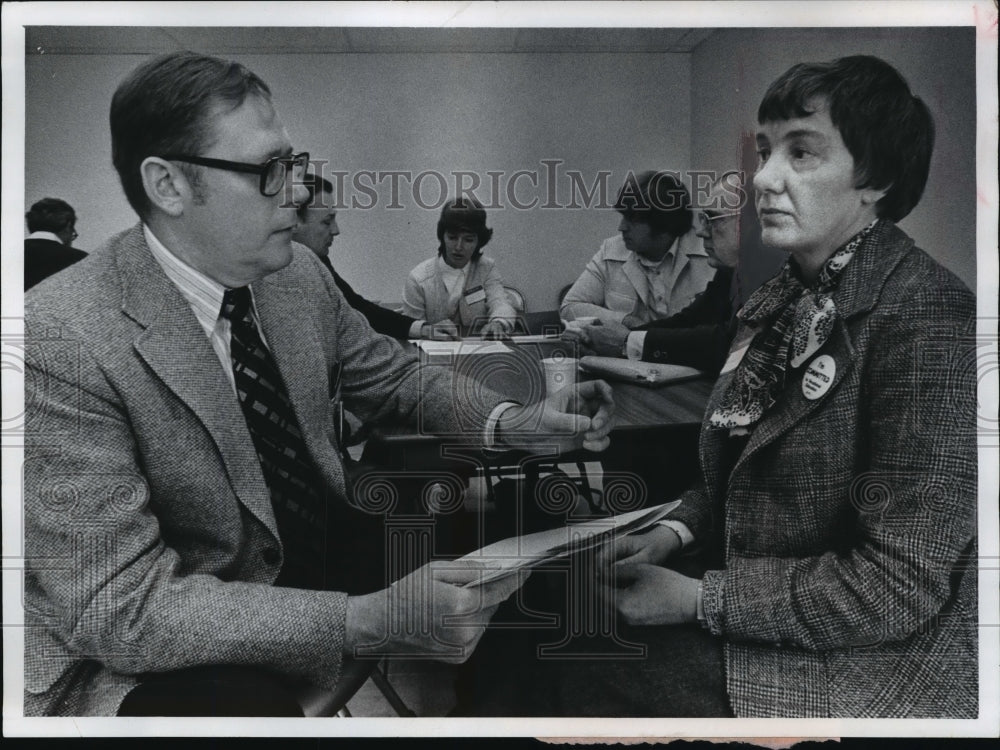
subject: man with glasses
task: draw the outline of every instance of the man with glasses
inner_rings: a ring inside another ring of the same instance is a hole
[[[86,253],[71,246],[72,241],[78,237],[75,227],[76,217],[74,209],[65,201],[55,198],[43,198],[32,205],[25,215],[29,233],[24,243],[24,262],[25,290],[30,289],[41,281],[86,257]]]
[[[626,357],[633,360],[680,365],[717,373],[724,363],[735,326],[734,315],[740,290],[736,270],[738,264],[742,233],[752,231],[756,225],[751,204],[746,211],[748,203],[739,172],[727,172],[712,184],[703,209],[695,213],[696,235],[702,239],[709,265],[718,271],[703,292],[688,306],[674,315],[650,322],[633,330],[613,321],[604,320],[566,331],[564,337],[599,355]]]
[[[382,519],[352,495],[336,437],[337,400],[366,420],[404,419],[461,440],[502,447],[517,442],[530,424],[548,446],[605,448],[611,417],[610,388],[597,382],[531,409],[454,379],[439,368],[420,373],[416,356],[391,338],[375,335],[345,300],[313,254],[291,242],[309,155],[294,152],[265,82],[239,64],[183,51],[148,61],[130,74],[116,91],[111,104],[112,157],[127,197],[142,222],[112,238],[93,258],[26,296],[25,629],[25,715],[300,715],[299,688],[337,686],[347,656],[394,654],[460,661],[470,655],[496,606],[517,588],[517,577],[476,586],[477,571],[413,561],[367,543]],[[385,589],[373,590],[358,583],[383,567],[404,575]]]

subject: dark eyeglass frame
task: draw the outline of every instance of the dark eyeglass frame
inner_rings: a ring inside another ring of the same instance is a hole
[[[730,218],[739,216],[740,212],[739,210],[722,211],[714,215],[710,215],[704,211],[699,211],[697,214],[698,219],[706,226],[711,227],[712,223],[726,218]]]
[[[279,194],[286,184],[289,171],[299,167],[305,171],[308,167],[310,159],[310,152],[299,152],[291,154],[272,157],[262,164],[252,164],[185,154],[167,154],[159,157],[169,161],[179,161],[228,171],[259,175],[259,189],[261,194],[267,198]],[[284,167],[283,179],[271,193],[267,191],[268,176],[274,165],[281,163]]]

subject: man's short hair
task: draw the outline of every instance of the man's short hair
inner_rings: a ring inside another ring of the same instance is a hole
[[[927,181],[935,134],[933,119],[925,103],[912,94],[907,83],[897,70],[881,59],[871,56],[849,56],[825,63],[801,63],[794,66],[770,85],[758,109],[759,124],[808,116],[825,105],[855,163],[855,188],[889,189],[887,193],[876,205],[877,216],[898,221],[907,215],[919,201]]]
[[[74,209],[66,202],[60,199],[46,197],[33,204],[25,216],[29,232],[44,231],[57,233],[75,225],[76,217]]]
[[[143,186],[140,165],[146,157],[163,155],[171,152],[198,155],[211,144],[213,129],[209,118],[217,104],[231,111],[242,105],[249,95],[270,99],[270,89],[259,77],[238,63],[187,51],[181,51],[159,56],[138,67],[120,84],[113,97],[110,112],[112,159],[129,202],[140,217],[146,217],[151,207]],[[182,164],[181,169],[195,178],[201,173],[192,165]]]
[[[614,209],[633,220],[641,221],[650,225],[654,232],[660,233],[666,232],[676,238],[687,233],[693,227],[693,216],[690,197],[687,189],[674,174],[664,171],[646,171],[637,175],[629,174],[616,199]]]
[[[315,198],[319,194],[333,192],[333,185],[329,180],[314,173],[309,173],[303,179],[303,184],[308,191],[309,195],[308,201],[298,205],[296,211],[298,217],[301,221],[305,221],[309,208],[313,206]]]

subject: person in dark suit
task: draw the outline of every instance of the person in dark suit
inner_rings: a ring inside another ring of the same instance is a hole
[[[655,320],[631,330],[616,321],[598,320],[586,325],[568,327],[562,338],[578,343],[585,353],[691,367],[715,374],[721,369],[736,329],[735,314],[739,306],[740,286],[738,263],[743,238],[760,233],[753,207],[748,199],[739,172],[726,172],[710,188],[704,207],[696,215],[696,235],[702,239],[709,265],[718,270],[705,289],[684,309],[669,317]]]
[[[497,605],[518,587],[517,576],[476,586],[477,571],[400,557],[363,544],[365,527],[380,524],[386,510],[354,495],[346,478],[336,420],[338,403],[369,421],[406,420],[475,445],[604,449],[611,424],[610,388],[604,383],[583,384],[535,405],[519,405],[438,368],[422,373],[413,348],[375,332],[347,302],[314,254],[291,240],[309,156],[294,152],[265,82],[240,64],[185,51],[149,59],[126,77],[113,96],[110,115],[113,163],[140,222],[114,237],[89,259],[25,296],[26,377],[24,715],[296,715],[298,686],[336,687],[346,659],[355,655],[408,654],[454,662],[468,658]],[[351,591],[355,576],[390,563],[404,575],[381,574],[380,590]]]
[[[336,272],[329,258],[332,243],[340,233],[333,204],[333,187],[329,180],[315,174],[308,174],[304,183],[309,193],[309,200],[298,207],[299,223],[293,232],[293,240],[304,245],[314,252],[333,277],[336,284],[351,306],[360,311],[377,332],[401,339],[433,339],[446,340],[459,338],[457,328],[448,320],[434,325],[381,306],[361,296]]]
[[[74,209],[65,201],[55,198],[43,198],[32,205],[25,215],[30,235],[24,240],[24,276],[25,290],[30,289],[46,278],[85,258],[88,254],[71,246],[72,241],[78,237],[75,227],[76,217]]]

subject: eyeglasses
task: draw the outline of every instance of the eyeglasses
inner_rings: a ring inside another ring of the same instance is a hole
[[[726,218],[737,217],[741,213],[737,210],[732,210],[730,211],[723,211],[711,214],[705,211],[701,211],[698,213],[698,217],[703,226],[707,228],[710,228],[713,222]]]
[[[289,171],[300,170],[304,172],[309,163],[310,157],[309,152],[300,152],[289,155],[272,157],[262,164],[253,164],[182,154],[168,154],[161,157],[166,160],[179,161],[224,170],[259,175],[259,190],[264,197],[271,197],[280,192],[285,185]]]

